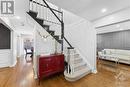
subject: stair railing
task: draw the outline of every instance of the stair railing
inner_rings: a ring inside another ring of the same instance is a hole
[[[65,41],[66,41],[69,46],[70,49],[74,48],[73,47],[66,38],[67,37],[63,37]]]
[[[69,60],[67,61],[68,63],[68,73],[70,73],[70,70],[72,75],[74,69],[73,68],[74,57],[72,58],[70,58],[70,53],[69,53],[71,49],[74,49],[67,39],[65,38],[64,33],[64,27],[63,16],[63,12],[60,11],[56,9],[50,7],[49,4],[45,1],[47,0],[30,0],[29,7],[30,5],[30,9],[28,9],[39,13],[41,13],[38,15],[42,16],[43,20],[50,23],[57,24],[61,26],[61,40],[62,40],[61,45],[61,49],[62,53],[64,49],[63,48],[63,44],[65,39],[65,43],[66,41],[69,46],[68,49],[68,56]]]
[[[62,45],[61,49],[62,47],[62,52],[63,50],[63,38],[65,40],[70,47],[71,48],[73,48],[71,44],[69,42],[64,36],[64,27],[63,16],[63,12],[59,11],[55,9],[51,8],[45,0],[30,0],[30,4],[31,8],[30,6],[31,9],[30,10],[34,11],[38,11],[38,7],[40,6],[40,10],[41,14],[39,14],[45,16],[43,17],[44,21],[45,21],[57,24],[61,25],[61,33]],[[50,18],[53,19],[49,21],[49,19],[47,18],[54,17],[52,15],[48,16],[48,12],[51,11],[51,12],[57,19],[60,23],[61,24],[51,21],[55,19],[54,18]],[[60,14],[60,18],[57,14],[56,13]],[[47,13],[43,15],[42,12],[43,10],[43,13]],[[43,2],[45,3],[42,3]]]
[[[63,18],[62,16],[63,12],[59,11],[56,9],[51,8],[47,3],[45,0],[46,4],[42,1],[44,0],[30,0],[30,9],[28,9],[36,12],[39,11],[40,15],[43,16],[44,21],[55,22],[57,24],[60,24],[60,26]],[[50,20],[51,19],[53,20]],[[59,20],[59,23],[58,22]]]
[[[62,41],[61,45],[62,43],[61,47],[62,53],[63,51],[63,47],[64,49],[63,45],[64,33],[64,27],[63,16],[63,12],[61,12],[61,19],[59,18],[53,10],[47,3],[45,0],[43,0],[43,1],[53,14],[54,16],[55,14],[55,16],[61,24],[61,37]]]
[[[39,13],[40,13],[40,16],[43,16],[43,20],[46,22],[48,22],[52,24],[53,22],[53,24],[57,24],[61,26],[61,30],[59,31],[61,31],[61,35],[60,36],[62,41],[61,44],[61,49],[63,53],[63,44],[64,30],[63,16],[63,12],[56,10],[58,9],[51,8],[45,0],[30,0],[30,4],[29,2],[30,6],[30,9],[28,9]],[[40,12],[39,10],[40,8]]]

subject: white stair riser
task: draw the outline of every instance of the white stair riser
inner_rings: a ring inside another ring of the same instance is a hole
[[[68,73],[65,71],[64,73],[66,80],[71,81],[75,81],[90,73],[91,71],[87,64],[87,62],[86,64],[83,60],[83,58],[81,58],[80,54],[77,53],[75,49],[69,49],[69,55],[67,50],[66,52],[66,59],[68,59],[69,64],[71,68],[71,72],[69,73]]]
[[[64,71],[65,78],[66,80],[72,82],[76,81],[89,74],[90,72],[91,74],[91,70],[89,69],[87,70],[84,72],[83,73],[80,69],[79,71],[81,71],[80,75],[74,77],[72,76],[67,75],[66,71],[65,73]],[[75,71],[75,73],[76,73],[76,72]]]
[[[75,58],[74,63],[75,64],[79,63],[83,61],[82,59],[78,59],[76,60]]]
[[[72,54],[74,55],[70,54],[70,59],[71,57],[75,58],[79,58],[81,56],[78,54]]]
[[[77,52],[74,50],[69,51],[70,54],[73,54]]]
[[[77,53],[75,49],[69,49],[69,53],[72,54],[73,54]],[[65,49],[64,52],[65,53],[67,54],[68,53],[68,49],[67,48],[63,48]]]
[[[74,68],[74,72],[78,71],[79,70],[83,69],[87,67],[87,64],[80,66]]]

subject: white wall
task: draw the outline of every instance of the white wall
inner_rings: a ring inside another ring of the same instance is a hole
[[[0,68],[3,67],[11,67],[15,66],[15,65],[17,62],[17,42],[15,41],[17,41],[16,37],[17,39],[17,34],[13,31],[11,29],[11,49],[1,49],[0,52]]]
[[[9,67],[11,64],[11,62],[10,62],[12,58],[11,51],[10,49],[2,49],[4,50],[0,50],[0,68],[5,67]]]
[[[17,38],[17,57],[20,58],[20,50],[21,44],[20,39],[20,35],[18,35]]]
[[[17,62],[17,34],[14,30],[12,33],[13,38],[12,39],[12,53],[11,66],[15,66]]]
[[[6,20],[2,20],[0,17],[0,23],[2,23],[11,30],[11,49],[0,49],[0,68],[3,67],[7,67],[11,66],[12,62],[10,61],[13,59],[12,54],[12,49],[13,51],[12,46],[13,41],[12,43],[13,37],[13,31],[12,30],[6,23],[9,22],[7,19],[5,23],[5,21]]]
[[[0,19],[0,23],[1,22],[11,30],[11,49],[8,49],[0,50],[0,67],[12,67],[16,65],[17,61],[17,33],[13,30],[14,28],[11,24],[9,18],[7,17],[1,17]]]
[[[76,19],[76,15],[72,14],[69,12],[69,14],[66,10],[64,13],[65,18],[69,17],[67,18],[69,19],[65,19],[68,21],[71,20],[71,23],[67,25],[65,24],[65,36],[72,45],[73,46],[79,50],[82,56],[83,55],[86,59],[86,60],[90,65],[91,68],[93,72],[96,71],[96,31],[93,26],[92,23],[91,23],[88,21],[84,19],[77,16],[77,17]],[[66,21],[64,22],[66,23]],[[74,20],[75,19],[77,20]]]

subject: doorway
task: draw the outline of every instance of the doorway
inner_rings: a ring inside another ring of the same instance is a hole
[[[18,36],[17,43],[17,51],[18,49],[17,55],[21,58],[25,58],[27,62],[32,62],[33,60],[33,56],[34,44],[34,40],[33,35],[25,34],[20,34],[22,35]]]

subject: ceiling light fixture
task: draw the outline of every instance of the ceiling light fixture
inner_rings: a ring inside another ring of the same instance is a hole
[[[21,19],[21,17],[19,16],[14,17],[17,19]]]
[[[118,29],[121,30],[125,30],[122,28]]]
[[[120,25],[118,24],[117,23],[116,28],[120,28]]]
[[[104,8],[100,11],[103,13],[107,12],[107,10],[108,9]]]

